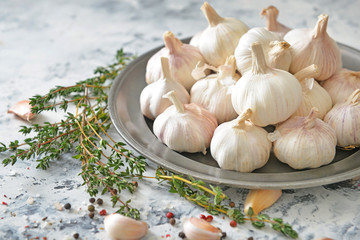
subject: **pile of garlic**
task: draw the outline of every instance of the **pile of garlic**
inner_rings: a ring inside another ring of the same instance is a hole
[[[279,160],[296,169],[315,168],[331,163],[335,155],[337,145],[343,148],[352,148],[360,145],[360,74],[342,67],[340,50],[336,43],[327,33],[328,15],[321,14],[313,29],[290,29],[277,21],[278,9],[273,6],[263,9],[261,15],[266,17],[267,27],[250,28],[240,20],[228,17],[222,17],[206,1],[201,9],[209,24],[207,28],[195,35],[188,44],[183,43],[170,32],[164,34],[165,47],[155,54],[149,61],[146,68],[146,81],[149,85],[142,91],[140,99],[141,111],[148,118],[154,121],[153,130],[158,139],[172,149],[179,152],[201,152],[205,154],[209,147],[212,156],[218,163],[221,168],[243,172],[250,172],[265,165],[269,158],[271,149]],[[270,134],[262,128],[271,124],[277,128]]]

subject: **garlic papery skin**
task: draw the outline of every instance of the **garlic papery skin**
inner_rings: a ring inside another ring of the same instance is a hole
[[[268,140],[267,133],[263,128],[255,126],[255,125],[246,119],[249,119],[252,113],[251,109],[248,109],[234,120],[219,125],[216,129],[213,136],[210,147],[211,154],[222,169],[233,170],[241,172],[250,172],[265,165],[269,158],[272,145],[271,141]]]
[[[338,146],[351,149],[352,147],[360,145],[360,90],[358,89],[351,94],[345,102],[335,104],[335,106],[325,115],[324,121],[327,123],[335,130],[337,139],[337,144]]]
[[[292,52],[292,61],[290,67],[290,72],[295,73],[308,66],[315,63],[319,68],[319,74],[316,80],[325,80],[332,76],[336,71],[340,70],[342,66],[342,62],[340,50],[337,44],[327,33],[328,15],[323,14],[318,17],[317,23],[314,29],[294,29],[290,31],[284,36],[284,40],[288,42],[291,46]]]
[[[202,6],[201,9],[209,23],[208,27],[204,29],[200,37],[198,44],[200,51],[208,63],[216,67],[224,64],[227,57],[234,54],[234,51],[240,38],[249,30],[246,24],[239,20],[234,18],[228,17],[222,18],[224,17],[219,16],[209,3],[205,2]]]
[[[279,69],[287,71],[289,70],[292,58],[290,46],[286,41],[274,41],[270,42],[270,48],[268,54],[268,62],[270,67]]]
[[[278,34],[283,38],[286,33],[291,30],[291,29],[278,22],[277,19],[279,14],[279,10],[274,6],[271,5],[266,8],[262,9],[261,16],[264,16],[266,19],[266,29],[272,32],[274,32]]]
[[[181,103],[173,90],[163,96],[169,98],[173,105],[169,107],[161,114],[156,118],[153,124],[153,132],[158,139],[169,147],[169,148],[179,152],[191,152],[189,153],[200,152],[206,155],[206,149],[210,146],[210,142],[214,132],[218,124],[214,115],[200,105],[194,103],[186,104]]]
[[[215,227],[205,220],[197,218],[191,218],[187,220],[186,220],[183,227],[183,231],[186,235],[186,239],[191,240],[220,240],[222,236],[221,230]]]
[[[232,103],[235,110],[239,115],[248,108],[252,109],[253,113],[250,119],[256,126],[265,126],[278,123],[284,121],[294,113],[300,105],[302,97],[302,92],[300,83],[293,75],[285,71],[277,69],[269,68],[266,63],[263,50],[260,44],[255,42],[251,46],[251,50],[253,54],[253,60],[252,69],[244,74],[238,82],[236,83],[232,93]]]
[[[257,215],[263,210],[271,206],[280,198],[282,194],[282,190],[278,189],[254,189],[250,190],[246,198],[244,205],[244,213],[248,215],[249,208],[251,207],[255,216]]]
[[[114,240],[136,240],[140,239],[146,235],[147,233],[148,227],[146,223],[145,222],[137,221],[131,218],[115,213],[109,215],[105,217],[104,222],[104,226],[105,230],[110,237]]]
[[[16,104],[9,108],[8,113],[12,113],[24,120],[28,121],[29,122],[37,116],[37,114],[31,112],[32,107],[30,103],[30,100],[23,100],[16,103]]]
[[[197,47],[199,47],[199,40],[201,35],[203,31],[201,31],[199,32],[194,35],[193,36],[190,41],[189,44],[190,45]]]
[[[323,88],[325,88],[330,95],[334,104],[344,102],[350,96],[352,92],[359,88],[360,88],[360,71],[356,72],[357,71],[352,71],[348,69],[342,68],[341,70],[337,72],[328,79],[325,81],[321,82]]]
[[[169,62],[171,74],[174,80],[180,83],[189,91],[191,87],[195,82],[195,79],[191,76],[191,72],[199,61],[203,62],[205,61],[198,48],[195,47],[188,44],[183,44],[179,39],[175,37],[173,33],[168,31],[164,33],[163,37],[165,43],[165,47],[160,50],[150,58],[147,64],[146,69],[146,82],[149,84],[160,79],[161,73],[161,57],[165,57],[169,59]]]
[[[300,117],[298,116],[292,117],[277,127],[274,133],[269,133],[269,138],[275,140],[273,144],[273,151],[276,157],[282,162],[287,164],[294,169],[317,168],[333,161],[335,155],[337,139],[334,129],[328,124],[316,117],[316,112],[314,107],[307,117]]]
[[[178,82],[174,80],[171,75],[169,66],[169,62],[167,58],[161,57],[162,74],[160,79],[146,86],[142,91],[140,95],[140,104],[141,112],[149,119],[153,120],[160,114],[168,107],[173,104],[167,99],[162,96],[172,90],[175,90],[179,99],[182,103],[189,103],[190,99],[190,96],[186,89]]]
[[[294,75],[300,82],[302,89],[303,97],[301,103],[299,107],[292,116],[307,116],[313,107],[317,107],[317,118],[323,119],[325,115],[333,106],[331,98],[327,91],[322,87],[318,83],[318,82],[314,80],[318,74],[318,67],[314,64],[305,68]]]
[[[269,65],[273,65],[269,61],[268,57],[268,53],[275,44],[270,44],[274,41],[282,41],[281,37],[277,34],[269,31],[264,28],[257,27],[251,29],[246,33],[242,36],[238,43],[234,53],[236,60],[237,69],[242,75],[251,69],[252,61],[251,45],[255,42],[259,42],[261,45],[265,54],[266,61]]]
[[[219,72],[196,82],[191,89],[190,96],[190,103],[196,103],[202,106],[210,112],[216,117],[218,124],[235,119],[237,115],[232,105],[231,98],[231,93],[235,83],[236,83],[236,79],[234,79],[236,69],[234,64],[230,64],[230,57],[229,60],[229,65],[224,65],[219,68]],[[232,57],[232,63],[236,60]]]

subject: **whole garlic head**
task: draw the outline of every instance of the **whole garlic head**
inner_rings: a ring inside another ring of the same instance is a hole
[[[357,71],[352,71],[348,69],[342,68],[341,70],[337,72],[328,79],[325,81],[321,82],[323,87],[327,90],[331,97],[334,104],[344,102],[350,96],[352,92],[359,88],[360,88],[360,71],[356,72]]]
[[[287,71],[288,71],[289,67],[289,60],[291,61],[290,45],[284,41],[283,42],[278,34],[269,31],[264,28],[257,27],[259,28],[253,28],[243,35],[239,41],[234,53],[236,60],[237,69],[242,75],[251,69],[252,61],[251,45],[255,42],[259,42],[263,48],[265,59],[268,65],[274,67]]]
[[[317,118],[323,119],[325,115],[332,107],[332,101],[330,96],[326,90],[318,84],[319,83],[313,79],[319,74],[317,66],[313,64],[305,68],[294,75],[300,82],[302,89],[303,97],[301,103],[299,107],[292,116],[307,116],[313,107],[317,108]]]
[[[208,21],[209,25],[201,34],[198,42],[198,46],[200,50],[206,61],[212,65],[217,66],[223,65],[225,62],[227,57],[234,54],[234,51],[240,38],[248,31],[248,27],[241,21],[237,19],[229,17],[224,18],[218,15],[216,11],[213,9],[209,3],[205,2],[202,6],[201,9]]]
[[[269,68],[266,63],[263,49],[260,43],[255,42],[250,46],[253,54],[253,60],[252,69],[244,74],[238,82],[236,83],[232,93],[232,103],[235,110],[239,115],[248,108],[252,109],[253,113],[250,119],[256,126],[266,126],[270,124],[275,124],[283,121],[290,117],[297,109],[301,103],[302,95],[301,85],[293,75],[285,71],[277,69]]]
[[[283,38],[286,33],[291,30],[291,29],[278,22],[277,19],[279,14],[279,10],[274,6],[271,5],[266,8],[262,9],[261,14],[261,16],[265,16],[266,20],[266,29],[272,32],[274,32],[278,34]]]
[[[284,40],[290,44],[292,48],[292,55],[293,57],[290,68],[290,73],[295,73],[308,66],[315,63],[319,68],[319,74],[316,80],[325,80],[332,76],[336,71],[340,70],[342,66],[342,62],[340,50],[336,43],[327,33],[328,15],[323,14],[318,17],[317,23],[314,29],[294,29],[290,31],[284,36]]]
[[[162,74],[160,79],[146,86],[142,91],[140,95],[140,104],[141,112],[148,118],[152,120],[156,118],[160,114],[168,107],[172,105],[171,101],[163,97],[163,95],[172,90],[176,90],[179,100],[183,103],[189,103],[190,99],[190,96],[186,89],[178,82],[174,80],[171,75],[169,66],[169,62],[167,58],[161,57]]]
[[[231,94],[233,87],[236,82],[236,79],[234,79],[236,69],[235,66],[235,59],[233,56],[228,58],[227,65],[220,66],[218,74],[209,75],[209,76],[196,82],[191,89],[190,96],[190,103],[196,103],[202,106],[210,112],[216,117],[218,124],[223,123],[221,122],[229,121],[236,118],[237,114],[234,109],[231,102]]]
[[[149,84],[160,79],[161,73],[161,57],[165,57],[169,59],[170,67],[171,74],[174,80],[180,83],[189,91],[191,87],[195,82],[195,79],[191,75],[192,70],[193,70],[198,62],[205,62],[205,61],[198,48],[195,47],[188,44],[183,44],[179,39],[175,37],[173,33],[168,31],[164,33],[163,37],[165,43],[165,47],[160,50],[150,58],[147,64],[146,69],[146,82]]]
[[[241,172],[250,172],[265,165],[269,158],[272,144],[267,137],[267,133],[263,128],[255,126],[255,125],[246,119],[249,119],[252,113],[251,109],[248,109],[234,120],[229,122],[226,122],[218,126],[215,131],[210,146],[211,154],[222,169],[233,170]]]
[[[356,89],[348,98],[345,102],[338,103],[325,115],[324,121],[327,123],[335,130],[337,139],[337,146],[343,147],[351,149],[352,148],[360,145],[360,89]]]
[[[199,105],[194,103],[186,104],[181,103],[177,97],[175,91],[171,91],[165,95],[174,105],[169,107],[154,120],[153,129],[155,135],[158,139],[169,147],[169,148],[179,152],[191,152],[189,153],[200,152],[206,154],[206,149],[210,146],[210,142],[216,127],[218,126],[215,116]]]
[[[146,223],[144,222],[137,221],[128,217],[115,213],[109,215],[105,217],[104,222],[104,226],[105,230],[110,237],[115,240],[138,240],[145,236],[147,233],[148,227]]]
[[[191,240],[220,240],[220,239],[222,235],[221,230],[213,226],[208,222],[202,219],[196,218],[191,218],[185,221],[183,228],[184,228],[184,232],[186,236],[186,239]]]
[[[336,150],[336,143],[337,141],[335,132],[331,126],[323,121],[316,117],[316,110],[314,107],[307,117],[303,117],[295,116],[276,127],[276,131],[269,134],[269,139],[274,140],[273,147],[273,151],[276,157],[282,162],[287,164],[294,169],[317,168],[333,161]]]

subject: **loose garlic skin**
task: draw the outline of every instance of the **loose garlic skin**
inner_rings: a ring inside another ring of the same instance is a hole
[[[168,31],[164,33],[163,37],[165,43],[165,47],[160,50],[151,57],[148,62],[146,68],[146,82],[149,84],[160,79],[161,73],[161,57],[165,57],[169,59],[169,62],[171,74],[174,80],[178,81],[180,83],[189,91],[194,83],[195,83],[195,79],[191,75],[192,70],[194,69],[198,62],[205,62],[203,57],[198,48],[195,47],[188,44],[184,44],[177,38],[172,34],[174,33]]]
[[[186,239],[191,240],[220,240],[222,235],[221,230],[213,226],[208,222],[202,219],[196,218],[190,218],[184,223],[183,230],[186,236]]]
[[[323,88],[325,88],[330,95],[334,104],[344,102],[350,96],[352,92],[359,88],[360,88],[360,71],[356,72],[345,68],[342,68],[341,70],[337,72],[328,79],[325,81],[321,82]]]
[[[173,90],[165,95],[174,105],[169,107],[161,114],[156,118],[153,124],[153,132],[157,138],[171,149],[180,152],[191,152],[189,153],[200,152],[206,155],[206,150],[210,145],[211,139],[215,130],[218,125],[215,116],[199,105],[194,103],[186,104],[181,103]]]
[[[250,29],[247,33],[243,35],[239,41],[234,53],[236,60],[237,69],[242,75],[251,69],[252,61],[251,45],[255,42],[259,42],[263,49],[265,58],[268,65],[274,67],[287,71],[288,71],[292,57],[290,51],[290,45],[284,41],[283,42],[281,38],[278,34],[269,31],[264,28],[259,27]],[[268,54],[271,52],[271,55]]]
[[[302,89],[303,97],[301,103],[299,107],[291,116],[303,116],[303,117],[307,116],[313,107],[317,108],[317,118],[323,119],[328,111],[332,108],[333,104],[330,96],[326,90],[317,83],[314,79],[318,74],[318,67],[314,64],[305,68],[294,75],[300,82]]]
[[[245,73],[237,83],[236,83],[232,93],[232,103],[235,110],[239,115],[248,108],[252,109],[253,113],[250,119],[255,125],[263,127],[271,124],[275,124],[284,121],[292,115],[298,108],[301,102],[302,96],[301,86],[297,79],[291,74],[285,71],[277,69],[269,68],[266,63],[262,46],[256,42],[251,45],[251,50],[253,54],[253,62],[251,70]]]
[[[149,119],[153,120],[167,108],[173,104],[167,99],[162,96],[172,90],[176,90],[179,100],[183,103],[189,103],[190,99],[190,96],[186,89],[178,82],[174,80],[171,75],[169,66],[169,62],[167,58],[162,57],[161,60],[162,71],[162,75],[160,79],[146,86],[142,91],[140,95],[140,104],[141,112]]]
[[[347,148],[351,148],[360,145],[360,91],[358,88],[350,95],[346,101],[341,103],[337,103],[325,116],[324,121],[327,123],[335,130],[337,139],[337,145],[341,147]]]
[[[269,158],[272,145],[271,141],[268,140],[267,135],[268,134],[263,128],[255,126],[254,124],[247,120],[253,112],[249,109],[235,119],[235,120],[221,124],[216,129],[213,136],[210,147],[211,154],[218,163],[221,169],[232,170],[243,172],[250,172],[265,165]]]
[[[278,34],[283,38],[286,33],[291,30],[291,29],[278,22],[277,19],[279,14],[279,10],[275,7],[273,6],[269,6],[266,8],[262,9],[261,16],[264,16],[266,19],[266,29],[272,32],[274,32]]]
[[[317,23],[314,29],[294,29],[290,31],[284,36],[284,40],[290,44],[292,49],[292,60],[290,68],[290,73],[295,73],[308,66],[315,63],[319,68],[319,74],[316,80],[325,80],[331,77],[334,73],[342,68],[342,62],[340,50],[336,43],[326,32],[328,20],[328,15],[323,14],[318,17]]]
[[[208,63],[216,67],[224,64],[227,57],[234,54],[234,51],[240,38],[247,32],[249,28],[241,21],[237,19],[229,17],[224,18],[218,15],[216,11],[211,7],[209,3],[205,2],[201,8],[201,10],[204,14],[208,21],[209,25],[205,30],[203,30],[198,41],[198,46],[202,55]]]
[[[235,58],[232,56],[228,58],[227,63],[219,68],[219,73],[210,75],[209,76],[196,82],[191,89],[190,96],[191,96],[190,101],[192,103],[196,103],[202,106],[210,112],[216,117],[218,124],[235,119],[237,115],[232,105],[231,98],[231,93],[235,83],[236,83],[235,64]]]
[[[292,117],[277,127],[275,132],[268,135],[270,139],[275,140],[273,144],[273,151],[276,157],[281,161],[296,169],[316,168],[331,163],[335,156],[337,139],[334,129],[328,124],[316,117],[316,111],[313,109],[307,117],[300,117],[298,116]]]
[[[115,213],[109,215],[105,217],[104,222],[104,226],[105,230],[110,237],[114,240],[138,240],[145,236],[147,233],[148,227],[146,223],[145,222],[137,221],[128,217]]]

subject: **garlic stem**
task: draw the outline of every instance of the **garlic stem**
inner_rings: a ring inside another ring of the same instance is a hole
[[[173,103],[173,104],[178,112],[180,113],[184,113],[185,111],[184,104],[177,98],[176,93],[173,89],[172,91],[171,91],[167,93],[162,97],[167,98]]]
[[[356,89],[349,97],[347,100],[347,103],[350,104],[359,104],[360,102],[360,89]]]
[[[325,35],[327,30],[328,16],[327,14],[321,14],[320,16],[319,14],[318,20],[315,27],[313,35],[313,39],[316,39]]]
[[[252,67],[251,69],[252,73],[257,74],[264,74],[267,72],[268,68],[265,58],[264,52],[262,47],[260,43],[259,42],[255,42],[251,44],[252,60]]]
[[[211,27],[213,27],[220,23],[223,19],[222,17],[218,15],[214,8],[207,2],[205,2],[200,9],[201,9]]]
[[[219,69],[218,78],[223,79],[227,77],[232,77],[233,79],[236,73],[236,62],[235,57],[234,55],[227,57],[226,61],[224,65],[219,67]]]
[[[247,110],[243,112],[236,118],[235,123],[233,126],[233,128],[240,128],[240,129],[245,127],[245,121],[248,120],[251,116],[253,112],[252,111],[249,107]]]
[[[319,74],[319,69],[317,65],[313,64],[301,70],[294,74],[294,75],[300,82],[306,79],[311,78],[316,78]]]
[[[306,117],[305,122],[305,128],[310,129],[314,127],[316,122],[314,121],[317,119],[317,115],[318,109],[315,107],[313,107],[310,112],[308,116]]]
[[[163,38],[165,45],[165,47],[169,49],[170,54],[173,54],[178,51],[181,47],[183,43],[178,39],[176,38],[172,32],[168,31],[163,34]]]
[[[262,10],[261,15],[266,17],[266,28],[270,31],[275,31],[277,30],[277,26],[278,24],[277,19],[279,12],[277,8],[271,5],[271,6],[268,7]]]
[[[161,58],[161,67],[162,73],[163,79],[164,77],[167,81],[171,81],[172,79],[172,78],[170,70],[169,62],[168,58],[162,57]]]

